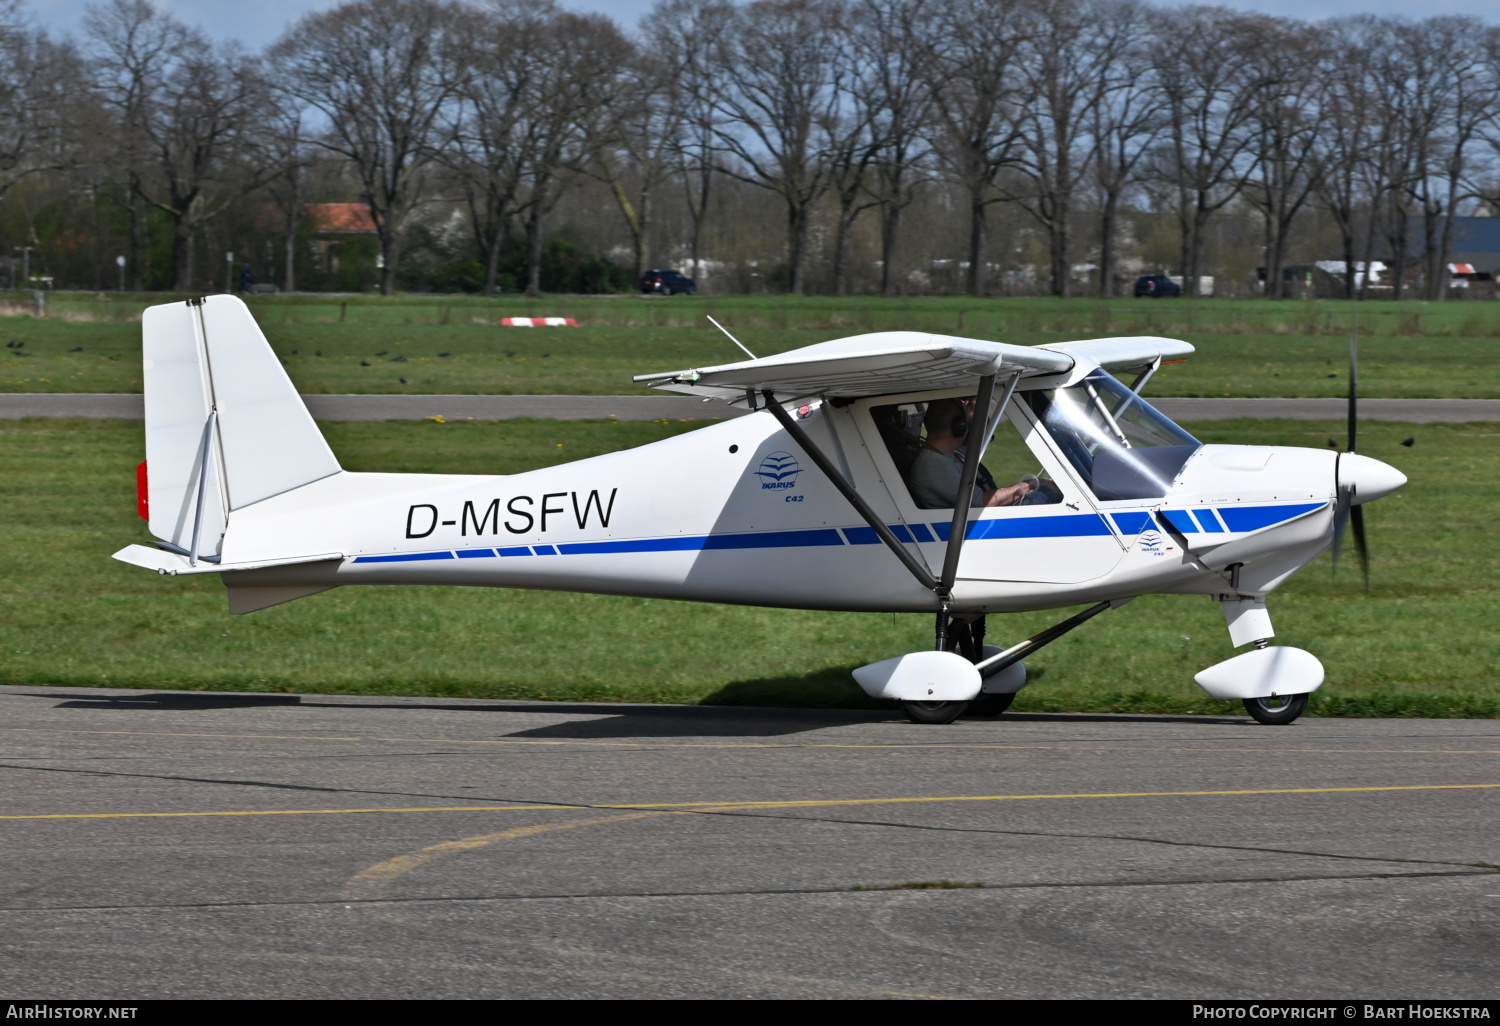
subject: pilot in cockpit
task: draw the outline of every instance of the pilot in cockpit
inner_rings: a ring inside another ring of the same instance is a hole
[[[975,399],[942,398],[929,403],[922,420],[926,435],[912,460],[907,478],[911,493],[921,508],[954,508],[960,484],[970,428],[974,420]],[[1058,501],[1035,475],[1028,474],[1014,484],[999,487],[985,465],[979,467],[970,507],[993,507],[1050,503]]]

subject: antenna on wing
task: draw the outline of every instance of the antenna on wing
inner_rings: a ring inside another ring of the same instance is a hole
[[[710,315],[706,315],[708,320],[753,360],[759,359],[715,319]]]

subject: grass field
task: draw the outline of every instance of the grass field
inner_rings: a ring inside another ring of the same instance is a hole
[[[0,682],[232,690],[859,707],[870,703],[848,677],[850,667],[930,644],[930,617],[810,613],[581,595],[454,588],[349,587],[244,617],[229,617],[217,578],[164,578],[110,560],[109,553],[148,536],[134,512],[133,468],[143,450],[139,423],[39,420],[0,423],[0,464],[7,500],[0,515],[9,542],[0,552]],[[1402,493],[1368,507],[1374,567],[1368,596],[1353,568],[1332,581],[1326,556],[1272,596],[1279,641],[1314,651],[1328,666],[1328,681],[1311,708],[1322,715],[1500,716],[1499,545],[1492,527],[1500,488],[1500,430],[1493,425],[1367,425],[1362,430],[1362,451],[1402,468],[1412,481]],[[1238,710],[1209,700],[1192,682],[1192,673],[1232,654],[1221,615],[1207,598],[1148,596],[1092,622],[1028,660],[1034,683],[1020,695],[1016,709],[1218,713]],[[360,470],[511,472],[647,442],[693,425],[513,421],[496,423],[352,423],[324,425],[345,467]],[[1245,421],[1197,425],[1205,441],[1322,445],[1336,424]],[[1062,617],[1056,612],[992,617],[991,638],[1016,640]]]
[[[1500,302],[1394,303],[1085,300],[920,298],[891,300],[808,297],[557,297],[535,301],[465,297],[288,297],[255,297],[250,304],[300,390],[313,393],[631,394],[633,374],[734,361],[741,354],[705,321],[709,313],[728,325],[754,352],[765,355],[843,335],[903,327],[1025,344],[1122,334],[1160,334],[1188,339],[1200,348],[1189,362],[1165,368],[1152,383],[1151,394],[1165,396],[1336,396],[1345,394],[1349,328],[1356,316],[1361,327],[1361,394],[1370,397],[1500,397]],[[54,295],[45,318],[20,315],[31,307],[0,292],[0,392],[131,392],[141,390],[139,316],[144,306],[173,297]],[[528,329],[499,326],[501,317],[532,314],[574,315],[579,328]]]

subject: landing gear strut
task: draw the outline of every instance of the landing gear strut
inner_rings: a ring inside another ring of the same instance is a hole
[[[901,702],[903,710],[912,722],[926,724],[944,724],[952,722],[962,715],[989,717],[1001,715],[1009,708],[1015,697],[1014,693],[998,694],[982,692],[969,701],[926,702],[908,701]],[[986,619],[984,615],[962,618],[953,618],[948,615],[945,606],[938,619],[937,640],[943,650],[955,652],[974,664],[983,659]]]
[[[936,648],[940,651],[954,651],[973,662],[978,662],[978,654],[982,649],[974,645],[972,622],[950,619],[947,600],[943,600],[936,621]],[[969,701],[901,701],[901,707],[912,723],[940,725],[951,723],[975,703]],[[978,617],[979,637],[983,636],[983,616]]]
[[[966,623],[955,621],[952,627],[956,640],[956,651],[972,662],[979,663],[984,657],[984,639],[986,631],[986,616],[980,615]],[[966,714],[972,717],[992,717],[1001,715],[1010,707],[1015,697],[1015,693],[990,693],[982,692],[968,703]]]

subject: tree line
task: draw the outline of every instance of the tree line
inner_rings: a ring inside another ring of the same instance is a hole
[[[908,288],[901,247],[918,201],[947,210],[961,230],[951,249],[964,292],[982,296],[994,287],[997,211],[1014,227],[1018,211],[1044,256],[1035,263],[1046,292],[1113,294],[1122,276],[1123,220],[1146,210],[1175,237],[1173,265],[1191,296],[1206,273],[1211,225],[1226,215],[1254,219],[1268,296],[1279,296],[1298,233],[1314,218],[1335,238],[1347,296],[1364,291],[1355,266],[1377,258],[1411,265],[1393,279],[1394,294],[1443,298],[1458,215],[1500,209],[1500,29],[1468,16],[1407,19],[1360,16],[1312,23],[1208,6],[1166,9],[1126,0],[661,0],[632,34],[606,17],[565,11],[548,0],[356,0],[302,18],[261,54],[213,42],[146,0],[114,0],[89,8],[76,34],[57,40],[29,25],[19,0],[0,3],[0,198],[27,195],[23,243],[40,243],[37,195],[73,212],[53,215],[55,234],[109,273],[108,243],[118,238],[131,288],[142,289],[155,231],[175,290],[202,285],[205,239],[229,218],[280,238],[279,284],[294,290],[308,201],[333,196],[364,205],[378,239],[379,289],[391,294],[421,210],[448,210],[487,295],[501,287],[506,259],[523,269],[515,287],[540,291],[550,223],[564,197],[587,195],[590,216],[620,231],[636,275],[668,256],[697,276],[713,220],[737,216],[722,194],[764,194],[778,211],[781,287],[807,292],[814,235],[825,289],[844,295],[856,286],[853,240],[861,230],[874,239],[874,291],[892,296]],[[671,206],[674,237],[663,241],[658,212]]]

